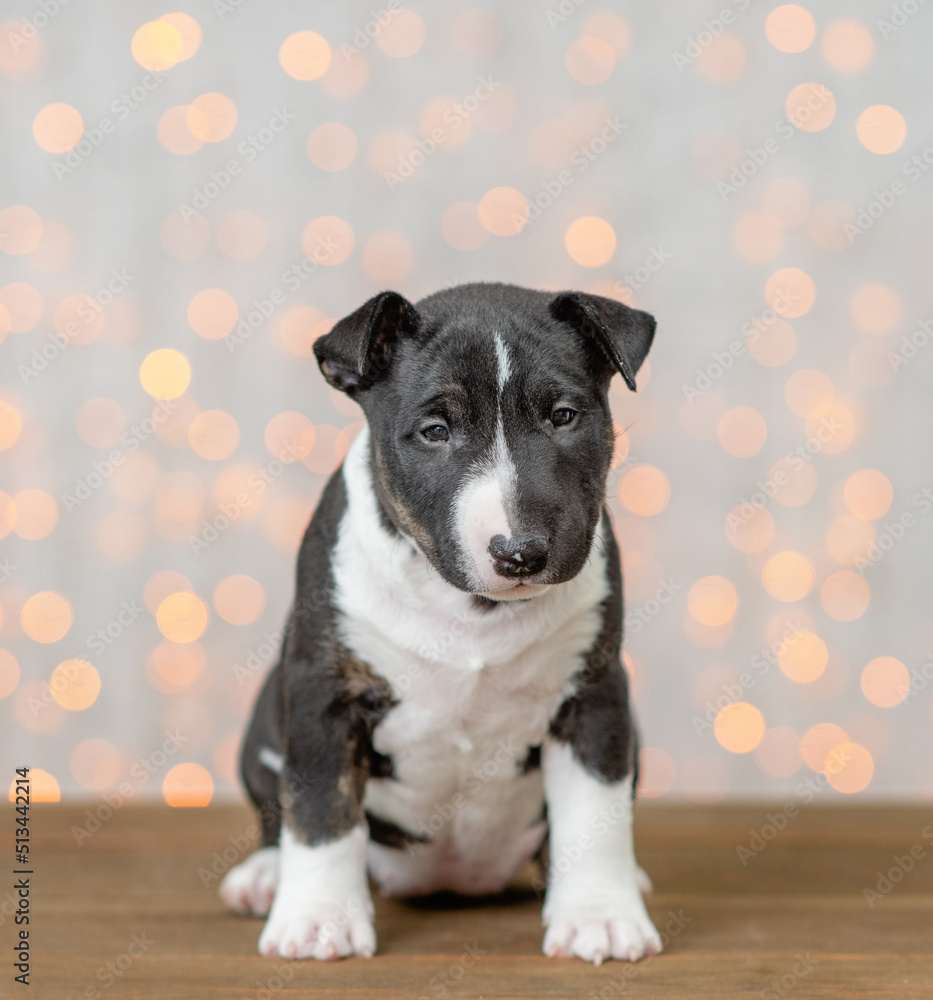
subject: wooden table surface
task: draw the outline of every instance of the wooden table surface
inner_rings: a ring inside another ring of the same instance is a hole
[[[540,901],[529,888],[483,903],[441,899],[415,905],[377,899],[378,956],[325,963],[264,959],[255,951],[262,921],[234,916],[220,904],[210,869],[238,856],[253,817],[244,807],[177,808],[125,805],[77,846],[72,829],[86,823],[85,806],[33,805],[32,987],[14,983],[11,956],[14,929],[4,887],[0,889],[0,996],[82,1000],[232,998],[493,998],[744,997],[859,997],[932,998],[933,983],[933,808],[848,806],[801,809],[779,832],[769,820],[783,805],[701,807],[642,803],[635,812],[639,859],[656,884],[648,909],[667,941],[664,954],[632,965],[613,961],[597,969],[577,960],[547,959],[541,955]],[[2,810],[4,868],[12,870],[12,806]],[[765,833],[751,856],[740,859],[737,847],[748,848],[754,831]],[[893,869],[890,881],[878,892],[879,875]]]

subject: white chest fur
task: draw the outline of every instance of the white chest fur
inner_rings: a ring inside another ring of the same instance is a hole
[[[593,644],[601,626],[600,604],[609,591],[601,544],[595,544],[589,561],[577,577],[530,600],[506,603],[487,611],[476,607],[471,596],[447,584],[412,545],[391,536],[381,524],[371,480],[368,435],[364,430],[355,441],[343,467],[349,501],[334,552],[335,603],[341,613],[342,640],[354,654],[391,683],[398,701],[375,729],[375,749],[393,758],[394,778],[368,781],[365,804],[378,816],[412,832],[430,836],[432,842],[403,851],[370,845],[370,867],[385,891],[403,893],[447,887],[470,893],[498,890],[540,843],[545,828],[539,822],[544,797],[538,771],[523,775],[521,766],[529,747],[541,744],[558,705],[572,692],[571,677],[582,667],[582,656]]]

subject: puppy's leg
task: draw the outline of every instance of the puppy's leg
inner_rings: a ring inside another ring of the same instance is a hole
[[[381,704],[386,694],[368,678],[365,665],[340,662],[325,665],[303,661],[288,663],[283,681],[285,698],[284,755],[280,799],[283,809],[278,885],[271,911],[258,945],[262,955],[301,958],[333,959],[353,954],[371,957],[377,941],[372,923],[373,909],[366,874],[367,831],[362,802],[366,780],[369,774],[372,705]]]
[[[587,770],[579,761],[570,745],[551,739],[545,744],[542,761],[550,827],[550,871],[543,915],[547,930],[544,941],[544,953],[553,956],[575,955],[599,965],[606,958],[634,960],[661,951],[661,942],[644,906],[632,838],[632,775],[617,781],[602,781]]]

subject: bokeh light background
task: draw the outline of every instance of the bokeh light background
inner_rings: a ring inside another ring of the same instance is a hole
[[[931,298],[930,8],[862,2],[782,6],[733,2],[483,4],[270,4],[193,0],[176,9],[128,0],[100,5],[8,3],[0,35],[2,182],[0,209],[0,445],[2,449],[0,710],[4,767],[31,765],[41,794],[200,805],[237,796],[235,754],[253,696],[275,649],[292,594],[295,548],[324,482],[361,426],[357,406],[327,389],[310,354],[311,341],[381,288],[416,298],[448,285],[481,278],[611,295],[655,313],[659,331],[637,395],[612,387],[620,442],[609,488],[624,556],[628,609],[627,654],[643,736],[644,794],[712,801],[730,797],[782,798],[927,797],[933,792],[931,570],[930,442]]]

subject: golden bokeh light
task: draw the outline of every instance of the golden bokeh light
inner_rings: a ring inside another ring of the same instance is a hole
[[[23,424],[22,417],[18,409],[10,402],[0,399],[0,451],[8,450],[15,445],[20,436]]]
[[[805,418],[834,399],[835,391],[832,381],[826,374],[815,369],[802,369],[791,375],[785,384],[784,395],[786,403],[793,413]]]
[[[95,526],[93,538],[96,547],[101,556],[117,563],[129,563],[139,559],[145,551],[149,541],[149,529],[147,521],[139,512],[118,508],[101,515]]]
[[[749,352],[756,362],[767,367],[779,367],[785,365],[794,357],[797,347],[797,338],[792,325],[782,319],[774,318],[769,322],[765,322],[749,331],[746,340]]]
[[[577,218],[568,228],[565,235],[565,246],[568,253],[575,262],[587,267],[600,267],[610,260],[616,249],[616,235],[611,225],[603,219],[593,216]]]
[[[566,52],[565,65],[570,76],[579,83],[590,86],[598,85],[606,82],[611,77],[615,67],[616,57],[612,46],[602,38],[594,36],[583,36],[571,43]]]
[[[322,326],[327,324],[327,318],[322,311],[312,306],[296,306],[283,314],[278,332],[281,343],[287,353],[300,357],[311,357],[313,342],[323,331]]]
[[[56,306],[53,319],[56,330],[72,344],[81,345],[97,340],[104,328],[105,314],[94,299],[84,294],[74,294],[66,297]]]
[[[142,387],[153,398],[161,400],[173,400],[183,394],[189,385],[191,377],[191,368],[187,358],[179,351],[169,348],[162,348],[149,353],[140,365],[139,376]]]
[[[768,40],[779,51],[790,54],[802,52],[810,46],[816,34],[816,24],[812,15],[807,9],[795,4],[787,4],[776,7],[768,14],[765,24],[765,33]]]
[[[605,41],[611,46],[616,57],[621,58],[627,54],[630,48],[632,39],[632,30],[628,22],[621,16],[611,11],[604,10],[592,14],[586,18],[581,27],[581,36],[597,37]]]
[[[50,153],[59,154],[67,153],[77,145],[83,135],[84,129],[83,119],[77,109],[66,103],[59,102],[46,105],[35,116],[32,127],[33,136],[40,147]]]
[[[407,58],[418,52],[426,40],[427,31],[424,21],[416,12],[406,8],[396,8],[391,19],[386,23],[375,37],[376,45],[384,54],[394,58]]]
[[[822,54],[831,67],[841,72],[854,73],[865,68],[871,61],[874,45],[871,31],[859,22],[850,20],[835,21],[827,27],[822,38]]]
[[[759,709],[749,703],[738,701],[725,706],[718,714],[714,722],[714,735],[721,746],[728,751],[736,754],[751,752],[760,744],[765,732],[765,720]]]
[[[760,452],[767,438],[767,425],[761,414],[752,407],[738,406],[727,410],[721,417],[717,427],[717,436],[720,444],[727,453],[735,457],[744,458],[754,456]]]
[[[199,49],[202,39],[202,32],[199,24],[196,19],[185,13],[175,12],[159,17],[158,22],[164,23],[176,29],[182,40],[181,50],[177,57],[178,61],[185,61],[191,58]]]
[[[126,416],[122,406],[115,400],[105,397],[96,397],[87,401],[80,407],[75,416],[75,428],[81,440],[92,447],[109,448],[118,443],[126,427]]]
[[[864,520],[876,520],[884,516],[889,509],[893,500],[893,488],[888,478],[881,472],[875,469],[866,468],[853,473],[846,481],[843,491],[844,502],[852,514]]]
[[[408,239],[399,232],[386,231],[373,234],[363,245],[360,252],[360,263],[365,273],[382,288],[397,285],[406,278],[410,271],[414,260],[414,250]]]
[[[441,217],[441,232],[444,239],[454,249],[467,252],[479,250],[486,242],[490,233],[480,220],[477,203],[468,201],[460,201],[449,206]]]
[[[695,582],[688,593],[687,600],[689,613],[701,624],[712,627],[721,626],[732,620],[739,602],[735,586],[723,576],[706,576]]]
[[[762,582],[768,593],[777,600],[788,603],[802,600],[810,591],[814,583],[814,570],[812,564],[803,554],[793,551],[782,551],[769,558],[762,570]]]
[[[157,626],[165,638],[174,643],[187,643],[197,641],[204,632],[208,623],[208,613],[206,605],[196,594],[186,591],[181,591],[170,595],[163,600],[159,606],[156,615]]]
[[[836,109],[836,100],[831,91],[822,83],[808,82],[799,85],[791,90],[785,101],[785,108],[788,120],[802,131],[811,132],[821,131],[829,126],[835,117]]]
[[[38,324],[44,312],[44,301],[35,287],[23,282],[14,282],[0,288],[0,304],[5,314],[4,321],[10,331],[15,333],[28,332]]]
[[[82,711],[90,707],[96,700],[101,688],[101,681],[99,673],[91,663],[81,658],[72,658],[59,663],[52,673],[49,683],[52,694],[58,704],[63,708],[70,711]]]
[[[73,612],[70,603],[62,594],[52,591],[44,591],[32,595],[23,605],[20,614],[21,626],[26,635],[33,640],[44,644],[57,642],[67,634],[73,621]]]
[[[212,340],[222,339],[233,331],[239,316],[237,304],[232,295],[224,290],[217,288],[208,288],[197,293],[190,302],[187,311],[188,322],[194,332],[205,339]]]
[[[856,124],[856,133],[859,140],[865,148],[874,153],[882,155],[894,153],[902,146],[907,134],[907,127],[903,116],[894,108],[887,105],[874,105],[865,109],[858,117]]]
[[[269,421],[264,434],[265,445],[272,455],[286,464],[304,459],[315,445],[315,430],[310,420],[305,414],[295,411],[286,411],[278,414]]]
[[[202,458],[213,461],[224,460],[233,453],[239,441],[239,427],[234,417],[222,410],[207,410],[200,413],[189,423],[188,440],[193,450]]]
[[[59,516],[58,506],[54,498],[43,490],[33,488],[18,492],[13,498],[12,509],[12,529],[20,537],[27,540],[37,540],[47,537],[56,526]]]
[[[200,411],[200,406],[190,397],[184,395],[173,400],[172,410],[166,417],[163,412],[161,422],[156,424],[155,435],[163,443],[171,447],[180,448],[188,447],[188,429],[192,420]]]
[[[349,126],[339,122],[329,122],[318,126],[310,134],[307,144],[307,153],[312,163],[320,169],[329,172],[340,172],[352,164],[358,152],[358,142],[355,134]]]
[[[830,574],[822,585],[820,593],[821,603],[825,612],[837,621],[847,622],[856,620],[864,614],[870,604],[871,594],[869,584],[863,577],[853,570],[845,569]]]
[[[836,399],[821,404],[812,410],[806,420],[806,433],[809,438],[820,440],[823,452],[829,454],[841,452],[851,445],[859,430],[860,414],[855,411],[853,402]]]
[[[799,748],[800,737],[796,730],[783,726],[767,728],[761,742],[755,751],[755,760],[763,772],[773,777],[789,777],[799,770],[801,763]]]
[[[766,301],[777,314],[785,318],[794,318],[806,314],[812,306],[815,299],[816,291],[813,281],[807,273],[797,267],[786,267],[773,272],[767,280],[764,291]]]
[[[221,93],[211,92],[198,96],[186,108],[186,123],[191,135],[202,142],[215,143],[223,141],[232,134],[237,124],[238,114],[236,106],[232,100]]]
[[[860,518],[845,514],[838,517],[831,523],[826,535],[826,548],[835,560],[845,566],[855,566],[859,560],[864,560],[877,537],[874,526]]]
[[[139,65],[148,70],[156,72],[164,72],[175,66],[181,58],[185,43],[177,25],[164,19],[143,24],[134,34],[131,41],[131,50],[133,57]]]
[[[888,334],[895,330],[901,318],[902,309],[899,295],[892,287],[879,282],[871,282],[859,286],[850,298],[849,313],[854,323],[861,331],[871,334]]]
[[[658,468],[642,463],[631,468],[621,477],[618,488],[618,497],[623,506],[633,514],[644,517],[654,516],[664,510],[670,498],[671,489],[668,477]]]
[[[69,768],[76,781],[84,788],[99,791],[108,788],[117,782],[122,770],[123,763],[119,752],[115,746],[107,740],[95,737],[83,740],[74,748],[69,759]]]
[[[70,229],[54,219],[44,219],[42,234],[38,244],[28,256],[31,263],[39,270],[45,272],[56,272],[65,268],[72,258],[74,250],[74,237]],[[2,324],[0,324],[0,340],[2,340]]]
[[[860,680],[861,689],[864,695],[873,705],[883,708],[895,707],[903,702],[910,691],[911,685],[910,673],[905,665],[899,660],[891,656],[880,656],[871,660],[863,669]]]
[[[725,526],[726,537],[735,548],[746,553],[755,553],[763,550],[773,541],[775,530],[774,520],[768,509],[758,504],[744,501],[732,509],[726,519]]]
[[[260,618],[265,608],[265,593],[260,583],[250,576],[243,574],[236,574],[224,578],[218,583],[213,595],[213,605],[218,615],[225,621],[231,624],[243,626],[252,624]]]
[[[29,773],[30,785],[30,802],[47,802],[52,803],[61,801],[60,787],[56,779],[48,772],[40,768],[30,767]],[[8,794],[9,801],[14,803],[16,796],[16,786],[15,781],[11,784]]]
[[[190,155],[203,148],[203,142],[190,132],[188,125],[188,105],[178,105],[170,108],[162,114],[157,125],[157,137],[162,146],[168,151],[177,155]]]
[[[300,239],[301,247],[305,255],[323,266],[336,266],[347,260],[352,252],[355,244],[355,236],[352,228],[344,219],[334,216],[323,216],[315,219],[308,223],[303,230]]]
[[[464,145],[471,135],[475,116],[465,117],[462,113],[462,105],[458,99],[447,96],[433,99],[423,110],[419,120],[419,125],[422,137],[435,143],[439,149],[448,150],[456,149]]]
[[[43,235],[43,225],[41,217],[33,209],[23,205],[11,205],[0,211],[0,251],[13,256],[21,256],[31,253],[38,245]]]
[[[529,206],[524,194],[513,188],[504,186],[491,189],[484,194],[480,200],[477,209],[480,222],[487,231],[495,235],[504,236],[514,235],[521,231],[527,223],[529,214]]]
[[[163,640],[152,653],[147,674],[151,683],[164,693],[173,694],[187,689],[206,673],[206,657],[203,647],[197,641],[181,644]]]
[[[321,35],[309,30],[294,32],[284,40],[279,51],[279,62],[287,74],[297,80],[310,81],[320,78],[330,65],[332,56],[329,44]]]
[[[341,58],[331,61],[326,71],[319,81],[319,86],[328,94],[339,99],[347,100],[355,97],[365,90],[370,77],[370,66],[365,56],[358,50],[344,49],[341,53]]]
[[[733,244],[742,258],[751,263],[763,263],[772,259],[779,253],[784,241],[784,233],[782,225],[777,216],[767,211],[757,211],[744,214],[735,223],[732,233]]]
[[[0,698],[5,698],[12,694],[16,688],[20,677],[20,669],[17,659],[11,652],[4,648],[0,648]]]
[[[836,747],[848,742],[849,737],[845,730],[833,723],[819,723],[809,728],[800,738],[799,747],[800,757],[811,770],[818,772],[823,772],[826,766],[827,758]]]
[[[40,34],[37,30],[27,38],[23,30],[23,20],[19,19],[0,22],[0,71],[10,80],[34,80],[42,73],[48,62],[47,51]]]
[[[670,754],[659,748],[647,746],[639,749],[639,781],[637,793],[640,798],[657,798],[669,791],[673,783],[676,772],[676,765]]]
[[[165,598],[174,593],[193,590],[190,580],[178,571],[172,570],[163,570],[153,574],[145,584],[143,592],[143,602],[151,614],[156,615],[159,606]]]
[[[870,782],[874,771],[874,763],[871,754],[865,747],[855,743],[847,742],[836,746],[827,757],[825,771],[830,785],[839,792],[846,794],[855,794],[864,790]]]
[[[748,57],[744,43],[734,35],[722,33],[700,52],[695,62],[698,71],[705,77],[714,83],[725,84],[731,83],[740,77],[746,68]]]
[[[195,763],[180,763],[175,765],[167,772],[162,785],[163,797],[169,806],[182,808],[187,807],[204,807],[210,804],[214,790],[213,778],[206,769]]]
[[[822,675],[828,663],[828,650],[824,641],[816,633],[805,631],[798,631],[787,637],[777,651],[778,663],[782,672],[792,681],[803,684],[812,682]]]

